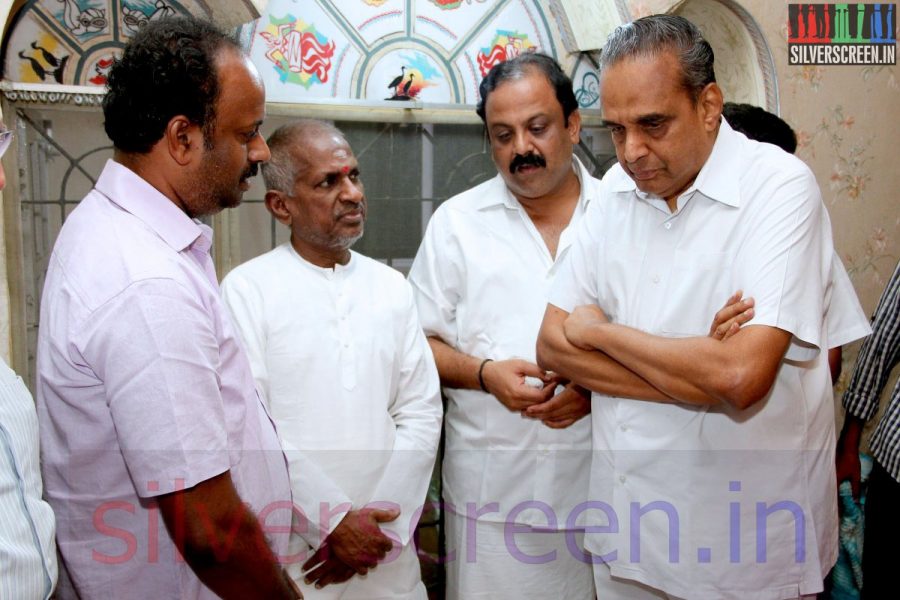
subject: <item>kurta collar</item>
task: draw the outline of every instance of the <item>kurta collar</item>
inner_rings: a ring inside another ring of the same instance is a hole
[[[346,265],[336,264],[334,268],[321,267],[310,262],[300,255],[293,246],[290,241],[286,241],[283,245],[291,255],[297,259],[301,265],[318,274],[327,278],[331,278],[337,275],[343,275],[353,271],[358,260],[354,251],[350,250],[350,258]]]

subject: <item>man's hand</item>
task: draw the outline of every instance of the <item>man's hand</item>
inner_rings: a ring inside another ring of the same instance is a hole
[[[393,542],[378,528],[378,523],[393,521],[399,516],[399,509],[386,510],[370,508],[349,511],[318,550],[302,567],[306,571],[334,557],[347,565],[361,576],[379,563],[393,547]],[[312,583],[309,574],[305,578],[308,583]]]
[[[860,441],[864,424],[862,420],[850,414],[845,414],[845,422],[838,440],[836,452],[836,477],[838,485],[845,480],[850,481],[853,497],[859,501],[861,471],[859,453]]]
[[[305,576],[305,581],[309,586],[314,584],[317,590],[331,584],[342,583],[350,579],[357,571],[335,557],[331,556],[308,572]]]
[[[489,393],[493,395],[505,406],[511,411],[520,412],[525,411],[528,407],[545,402],[552,397],[559,380],[554,376],[549,375],[534,363],[519,359],[492,361],[485,363],[482,370],[482,378]],[[533,378],[540,381],[540,387],[532,385],[526,381],[526,377]]]
[[[590,329],[598,324],[608,323],[609,321],[605,314],[600,307],[593,305],[584,305],[575,308],[564,321],[564,332],[567,340],[574,346],[583,350],[595,350],[594,346],[589,341],[589,335]]]
[[[552,428],[562,429],[570,426],[591,412],[590,392],[572,383],[568,383],[564,390],[547,401],[530,407],[524,411],[525,416],[541,419],[544,424]]]
[[[739,331],[741,327],[755,316],[753,298],[742,298],[743,290],[738,290],[728,299],[723,307],[715,314],[708,336],[721,341],[727,340]]]

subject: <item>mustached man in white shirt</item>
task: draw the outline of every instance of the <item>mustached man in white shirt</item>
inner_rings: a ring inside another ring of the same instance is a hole
[[[552,57],[528,53],[494,67],[481,83],[478,112],[485,124],[498,176],[443,203],[432,217],[410,273],[422,323],[433,350],[448,401],[443,472],[447,551],[447,599],[489,598],[493,600],[531,598],[593,599],[594,595],[590,564],[583,554],[579,514],[584,510],[590,461],[589,402],[587,392],[544,371],[535,364],[535,344],[551,280],[574,238],[574,225],[597,198],[599,183],[572,154],[579,137],[581,120],[571,82]]]
[[[223,281],[223,295],[246,346],[254,376],[276,422],[289,463],[296,512],[288,572],[300,583],[306,598],[379,599],[426,599],[414,545],[410,543],[430,481],[442,420],[438,378],[431,352],[420,327],[410,287],[399,272],[349,249],[363,235],[367,206],[357,160],[342,133],[329,123],[304,119],[280,128],[267,140],[273,157],[263,167],[267,209],[291,230],[290,241],[234,269]]]

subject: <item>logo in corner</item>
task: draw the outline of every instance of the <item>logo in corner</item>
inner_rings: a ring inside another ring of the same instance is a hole
[[[869,4],[850,3],[846,4],[788,4],[788,65],[896,65],[896,4],[881,3]]]

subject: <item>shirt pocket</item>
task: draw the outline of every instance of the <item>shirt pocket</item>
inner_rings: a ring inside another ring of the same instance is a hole
[[[673,267],[666,286],[665,301],[661,308],[658,329],[665,335],[672,337],[706,336],[716,313],[735,290],[731,274],[734,257],[733,253],[723,252],[698,252],[682,250],[675,250]]]

